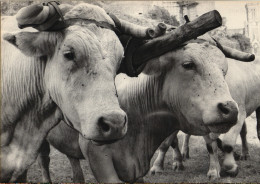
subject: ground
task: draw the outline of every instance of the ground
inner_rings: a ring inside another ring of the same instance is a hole
[[[184,162],[185,170],[183,171],[173,171],[171,166],[172,162],[172,150],[168,151],[165,162],[165,170],[162,174],[158,175],[152,176],[148,174],[145,177],[145,182],[154,183],[162,183],[173,182],[177,183],[186,182],[190,182],[194,183],[201,182],[205,183],[207,182],[230,183],[260,183],[260,143],[257,137],[256,132],[256,123],[255,116],[254,114],[247,119],[248,132],[247,136],[249,144],[250,160],[244,161],[238,161],[239,171],[238,176],[234,178],[228,177],[223,178],[213,181],[208,179],[206,175],[207,173],[209,161],[208,156],[204,142],[203,137],[198,137],[192,136],[190,142],[190,159]],[[70,165],[68,159],[62,154],[53,148],[51,150],[51,157],[50,170],[52,181],[56,183],[65,182],[72,182],[72,173]],[[41,181],[41,172],[39,167],[37,163],[34,163],[31,167],[28,173],[28,182],[37,182]],[[85,178],[85,182],[97,182],[93,176],[86,160],[82,160],[81,163],[84,173]],[[237,143],[235,150],[240,153],[241,144],[240,137]],[[183,133],[179,135],[180,146],[181,145]],[[219,156],[221,161],[222,155],[219,150]],[[157,155],[157,151],[153,158],[151,164]]]

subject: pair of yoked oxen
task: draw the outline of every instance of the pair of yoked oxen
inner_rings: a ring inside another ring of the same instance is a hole
[[[150,170],[150,160],[156,150],[164,140],[174,132],[180,130],[190,134],[201,135],[206,135],[210,133],[225,133],[244,116],[247,109],[253,112],[257,107],[257,96],[259,60],[249,63],[244,63],[226,58],[226,56],[244,60],[252,60],[252,55],[234,51],[220,45],[214,40],[206,36],[184,43],[180,42],[179,37],[175,35],[179,48],[171,47],[165,43],[173,37],[174,33],[163,35],[163,39],[154,39],[138,51],[131,53],[128,57],[143,59],[143,63],[149,60],[144,67],[141,62],[142,73],[133,79],[123,74],[116,75],[124,54],[124,49],[115,31],[138,37],[145,37],[149,36],[147,29],[122,21],[112,19],[102,8],[87,4],[81,4],[74,6],[63,4],[59,5],[51,3],[47,6],[33,5],[20,10],[16,17],[20,28],[31,26],[41,31],[21,31],[9,33],[17,28],[5,31],[5,26],[9,23],[7,18],[2,24],[3,36],[1,49],[2,54],[1,73],[2,84],[1,141],[1,182],[25,181],[28,168],[37,158],[43,167],[43,181],[50,181],[48,168],[49,160],[49,143],[62,152],[66,154],[72,163],[75,181],[84,181],[78,159],[88,158],[93,173],[98,182],[134,182],[143,177]],[[239,93],[241,86],[247,86],[243,94]],[[199,35],[187,35],[186,41]],[[247,104],[240,104],[239,99],[244,99]],[[185,30],[180,27],[176,32]],[[158,48],[163,43],[164,47]]]

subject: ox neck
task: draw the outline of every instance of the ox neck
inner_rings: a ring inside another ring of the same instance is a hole
[[[40,104],[45,92],[44,89],[44,83],[43,79],[45,67],[46,63],[40,58],[28,57],[22,54],[15,54],[11,53],[11,55],[5,57],[9,58],[7,62],[2,62],[2,100],[3,98],[2,105],[3,109],[2,116],[2,122],[9,121],[13,121],[11,123],[16,121],[16,118],[19,118],[19,112],[24,114],[28,111],[33,108],[37,108],[36,106]],[[9,117],[13,117],[15,119],[9,120],[4,117],[5,113],[5,109],[7,112],[7,108],[13,108],[13,114],[7,113]],[[9,53],[8,49],[13,51],[12,45],[8,45],[4,48],[7,50],[2,53]],[[10,86],[4,86],[8,84]]]
[[[135,79],[130,79],[130,80],[124,91],[120,91],[119,95],[120,103],[127,106],[122,107],[127,113],[129,119],[128,132],[126,136],[122,142],[124,145],[123,147],[127,146],[126,150],[129,152],[135,152],[131,156],[134,161],[139,164],[135,164],[135,174],[136,178],[144,176],[149,170],[150,166],[150,161],[156,150],[160,145],[173,131],[177,129],[176,123],[174,123],[176,120],[164,103],[163,104],[161,91],[163,86],[162,82],[163,80],[157,77],[153,77],[142,75]],[[127,107],[131,107],[128,110]]]
[[[2,94],[1,131],[2,132],[1,139],[1,154],[3,159],[2,162],[3,170],[11,171],[15,173],[32,164],[42,143],[42,142],[47,135],[48,131],[56,125],[61,119],[62,115],[57,107],[46,93],[44,87],[44,74],[46,62],[39,58],[28,57],[16,51],[16,53],[9,53],[14,50],[13,46],[9,44],[2,48],[2,54],[1,71],[2,86],[1,90]],[[15,160],[21,164],[14,164],[13,157]]]
[[[119,86],[118,90],[119,96],[119,100],[120,102],[123,106],[127,104],[130,107],[136,107],[134,108],[127,109],[127,106],[122,108],[127,111],[130,111],[136,113],[149,114],[166,108],[165,104],[163,104],[161,91],[163,86],[162,80],[157,77],[149,76],[142,74],[137,78],[132,78],[128,77],[126,81],[123,82],[127,85],[124,85],[122,89]]]
[[[38,128],[42,126],[42,122],[34,120],[29,122],[28,118],[34,116],[31,116],[32,112],[37,114],[39,117],[43,115],[47,118],[50,115],[56,110],[56,106],[48,95],[45,90],[44,83],[44,73],[46,65],[46,60],[42,58],[30,57],[24,55],[19,52],[15,54],[9,52],[14,50],[13,46],[9,44],[2,48],[2,52],[8,55],[3,55],[2,58],[8,58],[8,60],[2,60],[1,65],[2,72],[1,76],[2,80],[2,114],[1,118],[2,122],[2,131],[8,133],[5,135],[11,135],[13,130],[10,130],[10,125],[23,124],[28,127],[32,127],[36,126]],[[3,144],[8,144],[5,140]],[[28,119],[26,123],[24,119]]]

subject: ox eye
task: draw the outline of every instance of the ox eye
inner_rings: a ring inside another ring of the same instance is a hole
[[[195,65],[193,62],[185,62],[187,63],[183,63],[182,66],[183,68],[187,70],[191,70],[195,69],[196,66]]]
[[[75,56],[74,52],[72,51],[66,51],[68,52],[64,52],[63,54],[66,59],[70,60],[74,60]]]

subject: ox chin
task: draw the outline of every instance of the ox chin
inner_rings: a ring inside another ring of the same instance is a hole
[[[91,140],[91,143],[96,146],[100,146],[114,143],[119,140],[115,140],[103,141],[95,140]]]
[[[220,134],[228,132],[230,129],[235,123],[229,123],[231,122],[227,123],[222,122],[220,123],[208,124],[207,126],[210,131],[214,133],[220,133]]]

